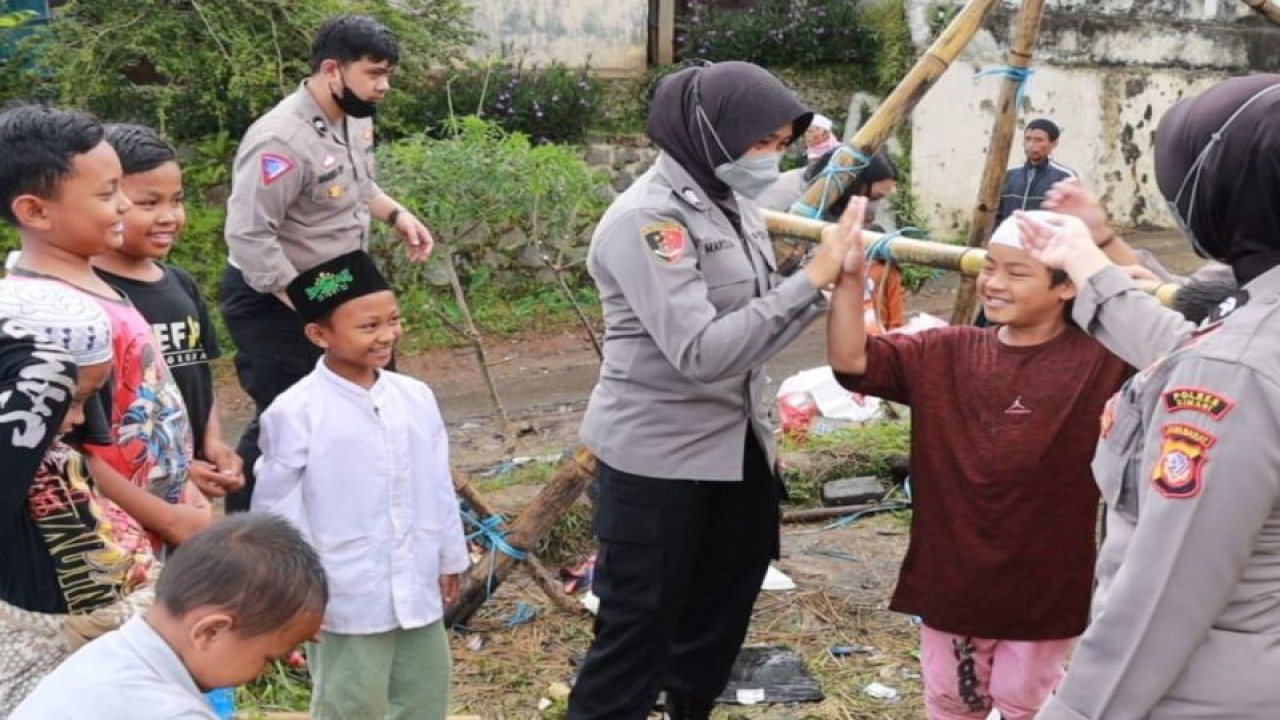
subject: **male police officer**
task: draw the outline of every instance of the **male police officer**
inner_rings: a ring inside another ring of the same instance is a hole
[[[373,116],[400,58],[396,39],[388,29],[368,16],[345,15],[329,20],[315,36],[310,61],[311,74],[296,91],[253,124],[243,138],[236,156],[225,233],[230,259],[220,283],[220,308],[238,350],[235,361],[239,381],[261,414],[278,394],[311,371],[320,351],[303,336],[303,326],[283,290],[297,274],[339,255],[368,246],[370,217],[389,223],[404,242],[411,261],[424,261],[432,249],[433,239],[426,227],[374,183]],[[255,418],[242,436],[237,450],[245,460],[246,487],[227,498],[228,510],[247,510],[253,486],[252,466],[259,453],[257,445],[258,426]]]

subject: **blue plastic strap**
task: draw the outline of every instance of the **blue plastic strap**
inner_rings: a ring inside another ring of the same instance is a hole
[[[822,182],[822,193],[821,197],[826,198],[831,190],[831,183],[837,183],[837,190],[841,190],[848,185],[839,185],[840,181],[835,178],[840,175],[848,175],[847,182],[851,183],[853,178],[869,164],[870,158],[865,154],[847,145],[842,144],[835,149],[827,164],[813,182]],[[790,213],[810,218],[820,218],[821,212],[818,208],[805,203],[802,197],[791,206]],[[836,159],[847,156],[853,158],[853,162],[848,164],[839,164]]]
[[[1014,108],[1015,112],[1021,107],[1025,92],[1027,82],[1035,71],[1030,68],[1019,68],[1006,65],[1001,67],[990,69],[979,73],[974,76],[974,80],[991,76],[998,76],[1015,81],[1017,85]]]
[[[465,521],[477,530],[467,535],[467,539],[496,550],[518,561],[523,560],[527,557],[528,553],[512,546],[504,540],[510,532],[502,528],[506,518],[498,514],[492,515],[482,520],[469,510],[463,510],[462,515]]]

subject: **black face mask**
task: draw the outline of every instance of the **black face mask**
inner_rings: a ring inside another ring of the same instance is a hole
[[[377,104],[361,98],[352,91],[345,81],[345,77],[342,77],[343,85],[343,93],[339,95],[331,90],[331,94],[338,107],[347,115],[354,118],[368,118],[374,116],[377,111]]]

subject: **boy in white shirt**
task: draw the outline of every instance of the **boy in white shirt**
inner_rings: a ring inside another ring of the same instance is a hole
[[[313,371],[276,399],[261,417],[260,456],[251,507],[278,513],[292,520],[318,549],[333,591],[325,615],[321,642],[308,648],[314,683],[310,713],[315,719],[380,718],[442,720],[447,714],[450,658],[442,611],[457,595],[458,575],[469,563],[457,502],[451,485],[446,430],[433,394],[424,383],[385,369],[402,332],[395,297],[369,255],[355,250],[302,273],[287,287],[287,295],[304,322],[306,336],[325,352]]]
[[[13,720],[217,720],[202,692],[246,683],[258,677],[272,660],[282,658],[318,632],[328,594],[324,572],[317,556],[298,531],[283,519],[260,513],[244,513],[217,521],[172,551],[157,584],[155,604],[141,616],[87,644],[46,677],[9,718]]]

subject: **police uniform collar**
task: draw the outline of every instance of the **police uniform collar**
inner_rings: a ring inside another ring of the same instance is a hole
[[[661,152],[657,161],[657,170],[667,181],[675,195],[688,206],[698,212],[706,212],[711,208],[712,203],[703,190],[685,170],[670,156],[666,152]]]
[[[310,91],[308,84],[310,77],[301,81],[296,93],[299,97],[300,113],[318,134],[331,136],[340,142],[344,141],[345,133],[340,124],[346,117],[339,118],[338,124],[329,121],[324,109],[316,100]]]

